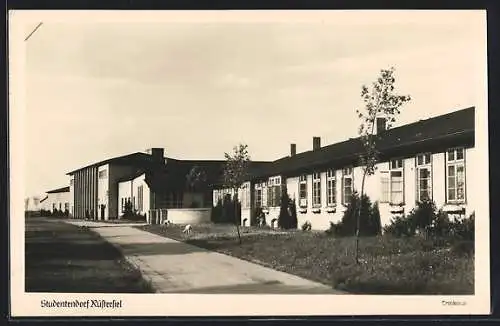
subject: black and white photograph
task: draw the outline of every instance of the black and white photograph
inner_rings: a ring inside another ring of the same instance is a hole
[[[120,315],[146,316],[456,314],[489,314],[489,223],[486,11],[476,10],[317,11],[79,11],[11,11],[9,28],[11,197],[10,225],[12,313],[21,316],[85,316]]]

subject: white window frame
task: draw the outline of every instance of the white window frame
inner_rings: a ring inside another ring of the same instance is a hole
[[[244,183],[240,188],[241,196],[238,197],[240,198],[238,198],[240,202],[242,210],[243,208],[247,208],[245,206],[245,199],[246,201],[245,194],[245,190],[246,186]]]
[[[329,169],[326,174],[327,180],[326,192],[327,206],[335,206],[336,204],[336,174],[335,176],[336,171],[333,169]]]
[[[246,206],[245,206],[247,209],[251,207],[251,191],[250,184],[247,184],[245,190],[246,202]]]
[[[247,209],[250,207],[249,202],[249,196],[250,198],[249,189],[249,185],[247,184],[243,184],[241,188],[241,195],[242,193],[241,199],[241,203],[242,209]]]
[[[308,194],[307,183],[307,176],[308,175],[304,174],[300,176],[299,177],[299,190],[298,188],[299,205],[300,207],[304,208],[308,206],[308,202],[307,198]],[[305,193],[303,197],[301,191],[301,186],[304,185]]]
[[[321,173],[319,172],[314,172],[312,175],[312,206],[315,207],[321,207]]]
[[[416,155],[415,159],[416,173],[416,202],[420,202],[424,200],[422,197],[421,181],[425,178],[421,178],[421,170],[428,170],[428,176],[426,179],[428,179],[428,187],[427,191],[429,200],[433,200],[433,185],[432,181],[433,177],[432,160],[432,153],[423,153]]]
[[[262,207],[266,209],[268,208],[268,203],[269,189],[267,182],[263,182],[261,185],[262,193]]]
[[[214,189],[213,192],[213,204],[214,206],[217,205],[219,198],[219,191],[216,189]]]
[[[344,205],[348,205],[354,192],[354,170],[352,166],[348,167],[346,167],[342,169],[342,204]],[[350,179],[350,195],[351,197],[347,198],[346,197],[346,189],[349,187],[346,187],[346,180]]]
[[[141,185],[137,188],[138,206],[138,210],[142,212],[144,209],[143,204],[144,199],[143,198],[143,185]]]
[[[446,168],[446,195],[446,202],[453,204],[460,204],[466,202],[466,167],[465,162],[466,148],[462,147],[448,149],[445,154]],[[458,178],[457,173],[458,167],[462,167],[463,181],[463,198],[458,199]],[[454,190],[455,199],[450,199],[450,192],[449,183],[450,179],[449,170],[450,166],[454,168],[454,177],[453,175],[455,185]],[[460,150],[462,153],[462,158],[458,159],[457,157]],[[450,156],[451,152],[454,155]]]
[[[405,193],[404,176],[404,158],[396,158],[398,159],[393,159],[388,163],[390,163],[389,170],[389,188],[390,190],[389,201],[391,205],[404,205],[405,200],[404,191]],[[401,193],[401,200],[399,201],[393,199],[395,192],[393,188],[393,184],[394,182],[393,178],[401,178],[401,191],[397,191]],[[400,177],[396,176],[397,173],[400,173],[402,175]]]
[[[380,171],[381,189],[380,188],[381,193],[381,197],[380,202],[383,203],[389,203],[390,201],[390,193],[391,195],[390,186],[390,172],[388,171]]]
[[[276,176],[268,179],[268,189],[267,193],[268,195],[267,202],[267,206],[270,207],[278,207],[280,206],[281,198],[281,191],[282,187],[281,180],[281,176]]]
[[[258,207],[262,208],[263,194],[263,190],[261,184],[257,183],[254,188],[255,192],[255,206]]]

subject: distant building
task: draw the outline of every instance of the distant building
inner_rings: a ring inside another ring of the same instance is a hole
[[[474,175],[478,158],[474,147],[475,115],[475,108],[472,107],[387,130],[385,120],[377,120],[378,133],[380,137],[378,148],[380,155],[375,174],[366,178],[365,185],[365,192],[373,202],[378,201],[383,226],[389,224],[393,217],[408,213],[415,207],[417,202],[427,198],[433,199],[439,209],[458,216],[469,215],[475,208],[473,189],[478,189]],[[314,229],[327,229],[331,223],[340,221],[354,191],[360,192],[363,172],[359,162],[359,156],[363,149],[360,139],[356,138],[322,147],[318,137],[314,137],[312,150],[297,154],[295,144],[291,145],[289,156],[277,160],[252,173],[250,178],[240,188],[238,197],[241,203],[241,224],[249,224],[252,211],[259,207],[265,212],[268,223],[278,218],[280,207],[281,191],[285,186],[290,197],[295,200],[299,227],[308,220]],[[214,204],[229,191],[220,187],[213,192]]]
[[[48,197],[46,196],[41,199],[40,197],[36,196],[31,196],[33,197],[29,197],[25,198],[25,211],[29,211],[33,212],[36,211],[40,211],[42,207],[41,201]]]
[[[46,192],[47,196],[40,201],[40,208],[48,211],[53,212],[57,210],[61,212],[69,211],[70,207],[70,187],[64,187],[52,190]]]

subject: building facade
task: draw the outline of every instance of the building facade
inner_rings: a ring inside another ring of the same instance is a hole
[[[387,130],[383,124],[379,124],[377,148],[379,152],[379,159],[375,173],[365,178],[364,193],[369,196],[372,202],[378,202],[382,225],[388,225],[394,217],[409,213],[421,200],[432,199],[438,208],[452,215],[463,217],[472,214],[475,206],[472,189],[476,189],[474,173],[477,160],[474,144],[474,107]],[[354,191],[360,193],[363,177],[363,168],[358,162],[363,149],[359,138],[321,147],[319,138],[314,136],[312,150],[297,155],[295,144],[291,145],[289,156],[275,161],[253,174],[238,191],[238,198],[241,204],[241,225],[249,225],[252,213],[259,206],[266,215],[266,222],[272,226],[276,226],[280,209],[281,193],[285,187],[289,197],[295,201],[299,227],[308,220],[313,229],[327,229],[331,222],[340,222]],[[229,191],[221,188],[213,190],[214,203]]]
[[[155,209],[206,207],[212,207],[211,196],[212,190],[209,185],[220,178],[225,161],[216,161],[204,160],[200,161],[186,160],[181,160],[165,157],[163,148],[153,148],[148,150],[105,160],[73,171],[68,174],[71,182],[69,186],[71,215],[76,218],[87,218],[101,220],[118,219],[124,216],[126,203],[130,201],[133,213],[147,215]],[[187,176],[193,168],[200,169],[205,177],[204,184],[196,189],[190,189],[187,183]]]
[[[125,213],[125,208],[128,200],[132,205],[132,209],[139,214],[144,215],[148,213],[151,208],[150,195],[150,189],[145,181],[146,173],[141,171],[137,175],[133,175],[123,179],[119,182],[118,189],[118,198],[119,202],[118,215],[122,217]]]

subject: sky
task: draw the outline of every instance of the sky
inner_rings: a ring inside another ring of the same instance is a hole
[[[412,96],[412,100],[397,118],[399,125],[476,105],[479,96],[476,85],[485,56],[482,16],[468,12],[416,12],[403,14],[396,11],[391,13],[359,12],[352,13],[336,12],[327,17],[297,21],[282,19],[249,20],[241,19],[144,20],[139,21],[76,19],[42,20],[43,24],[26,43],[26,72],[25,149],[25,195],[37,195],[68,184],[67,172],[94,162],[155,147],[164,147],[166,156],[182,159],[222,159],[239,142],[247,144],[253,160],[272,160],[288,155],[291,143],[297,143],[297,152],[311,150],[313,136],[320,136],[322,146],[357,136],[358,119],[354,109],[363,107],[360,98],[361,87],[376,80],[380,70],[393,66],[396,70],[396,92]],[[26,36],[37,23],[26,26]]]

